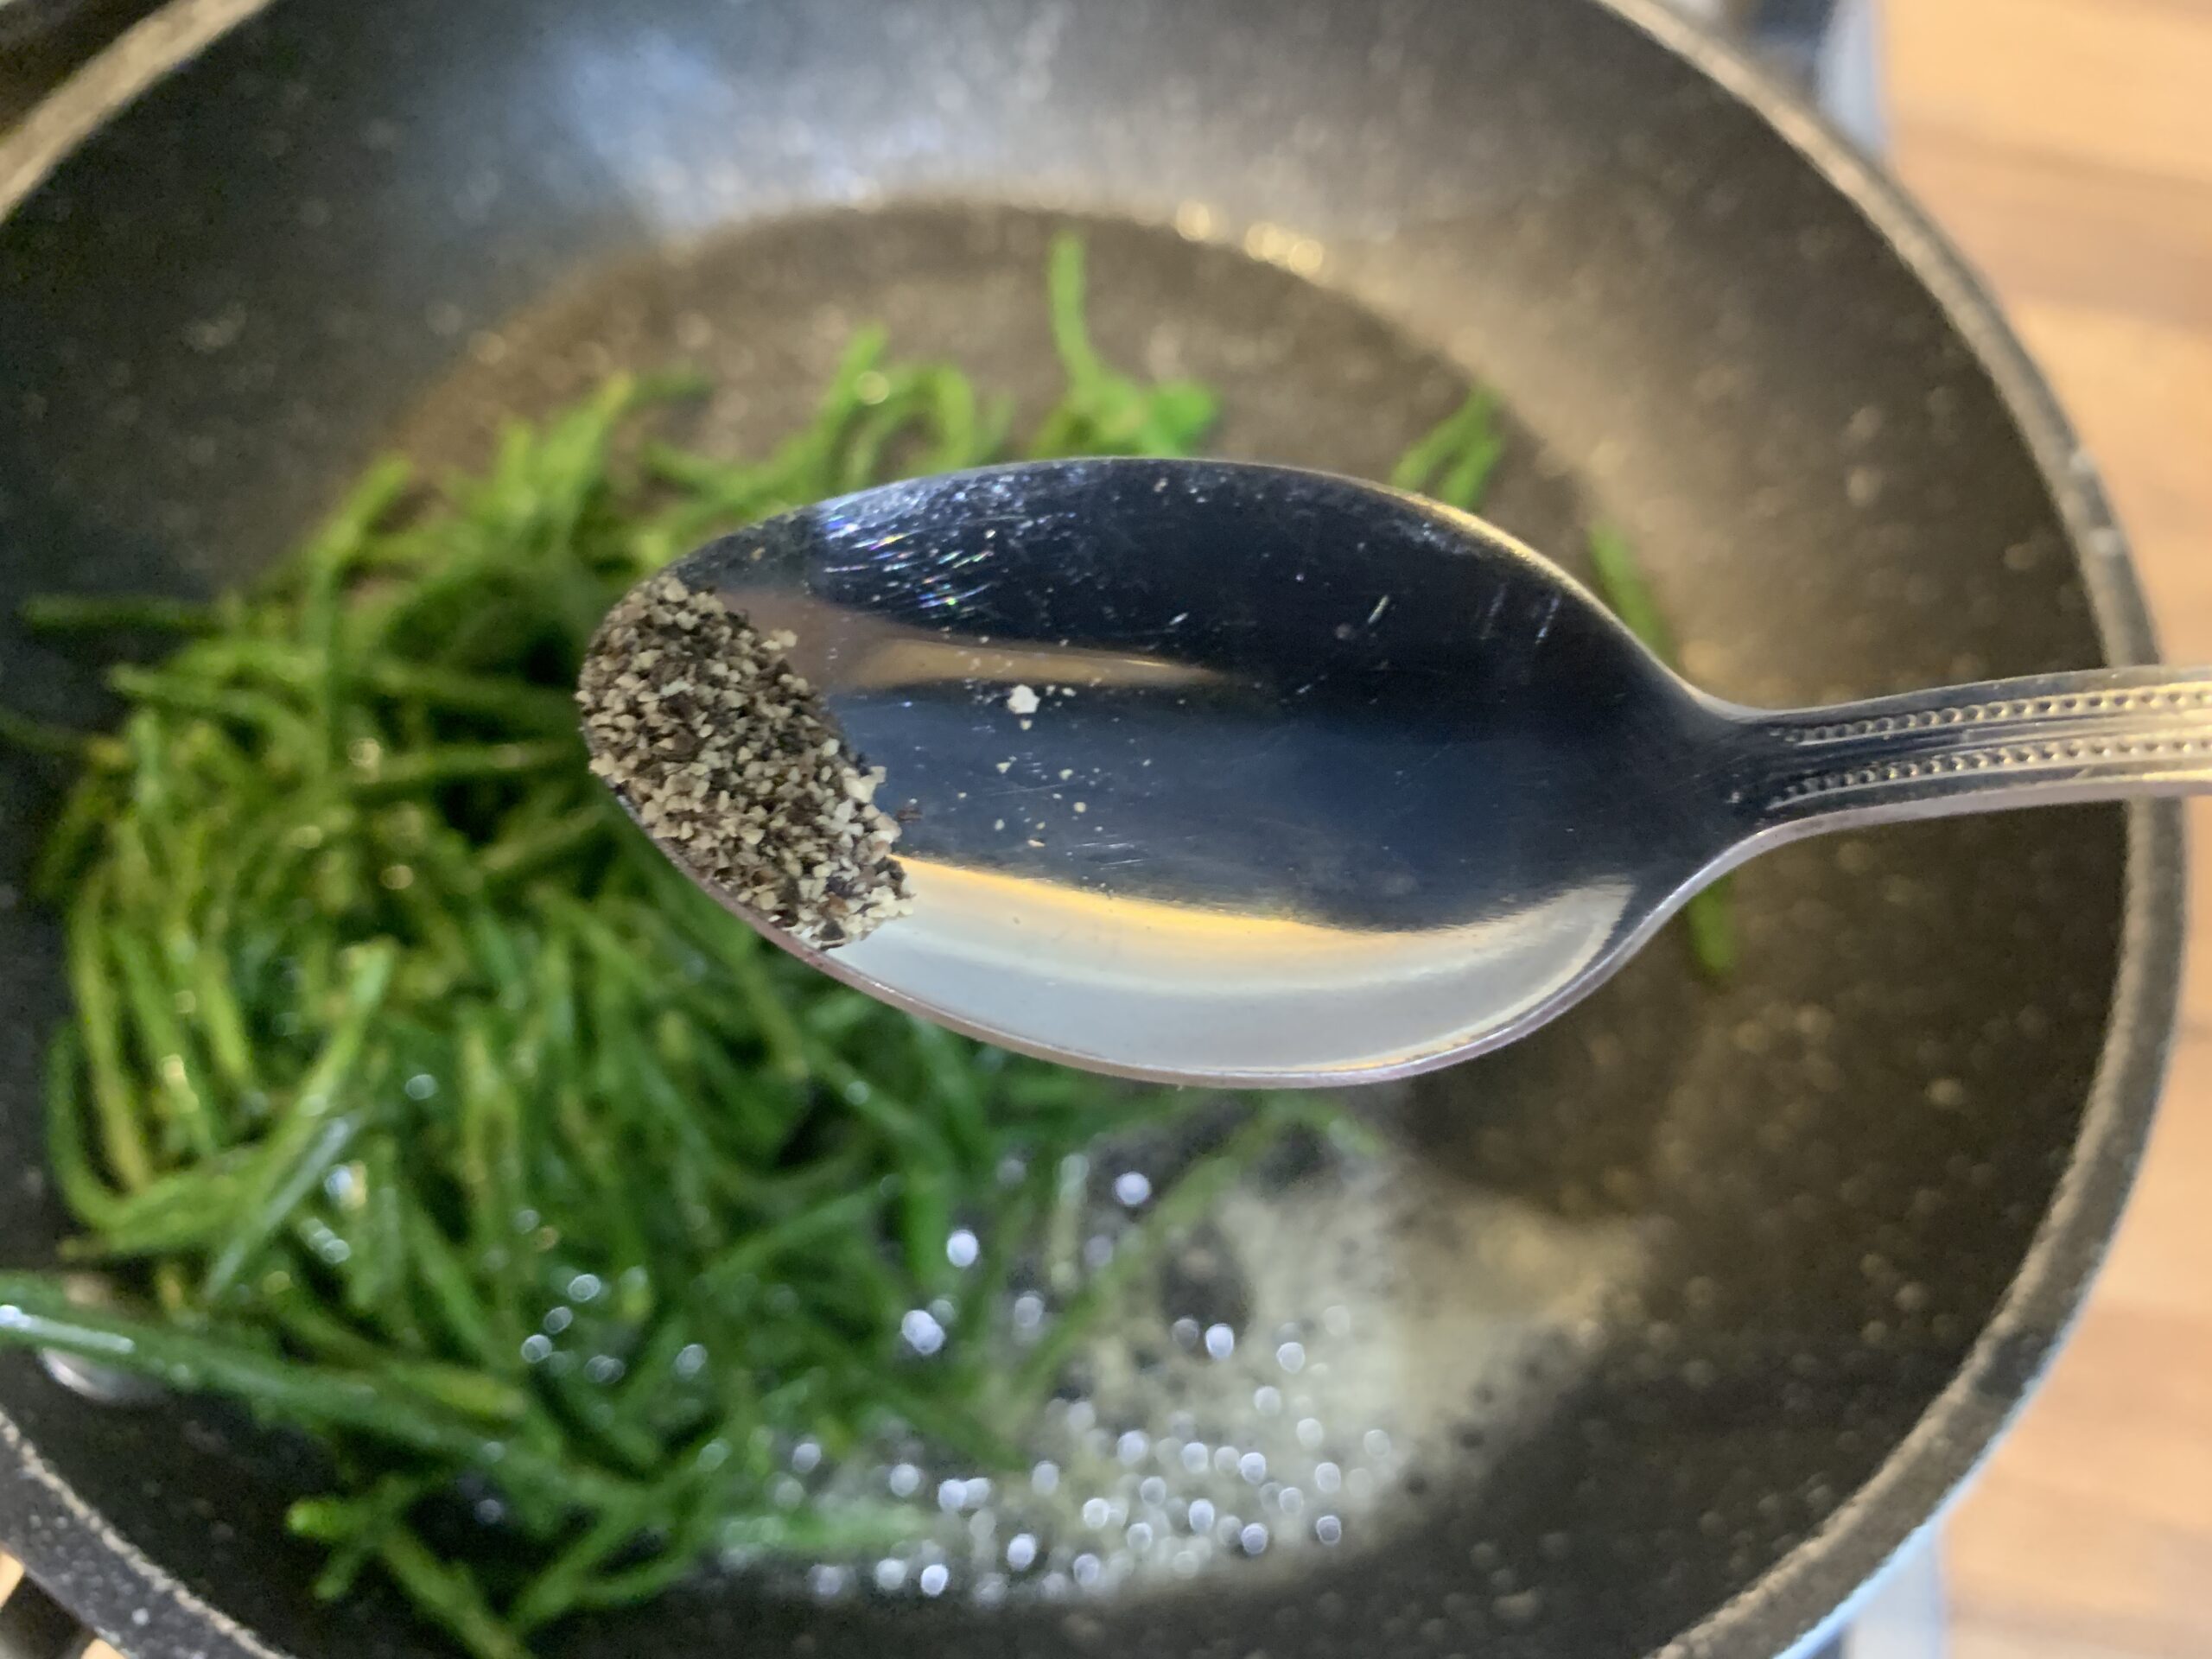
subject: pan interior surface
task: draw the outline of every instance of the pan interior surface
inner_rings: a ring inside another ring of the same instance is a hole
[[[287,0],[222,37],[84,143],[0,226],[0,698],[53,718],[99,719],[97,674],[14,628],[16,601],[50,588],[208,589],[272,558],[380,448],[475,465],[501,417],[547,413],[618,369],[703,368],[716,390],[683,416],[700,446],[752,453],[796,427],[854,327],[880,320],[899,353],[950,359],[1037,409],[1054,386],[1039,275],[1054,229],[1087,234],[1096,334],[1116,361],[1223,388],[1222,454],[1374,474],[1478,381],[1506,405],[1513,449],[1485,511],[1568,564],[1598,519],[1632,533],[1702,685],[1777,706],[2101,661],[2106,654],[2048,489],[1988,374],[1878,232],[1756,117],[1610,12],[1539,0],[1346,9],[1320,1],[1084,8],[983,0],[759,4]],[[1420,1171],[1386,1195],[1330,1187],[1302,1249],[1363,1247],[1360,1296],[1402,1309],[1399,1383],[1448,1426],[1368,1536],[1149,1593],[994,1610],[785,1587],[740,1572],[564,1635],[556,1651],[1028,1653],[1476,1653],[1581,1659],[1657,1651],[1808,1544],[1900,1446],[1989,1325],[2076,1152],[2117,972],[2127,842],[2118,811],[2068,810],[1847,837],[1784,849],[1735,878],[1743,967],[1716,987],[1667,938],[1585,1006],[1523,1044],[1370,1102]],[[100,1412],[16,1359],[0,1366],[0,1406],[48,1468],[190,1594],[286,1650],[346,1658],[423,1650],[405,1615],[378,1593],[323,1609],[307,1594],[315,1560],[280,1527],[314,1460],[217,1408]],[[66,1224],[39,1176],[38,1052],[63,1002],[51,920],[15,902],[0,911],[0,1150],[23,1175],[0,1233],[10,1262],[45,1262]],[[67,1598],[116,1603],[118,1581],[40,1541],[79,1524],[23,1482],[0,1500],[0,1525]],[[12,762],[0,785],[0,843],[16,880],[54,803],[50,776]],[[154,1611],[178,1652],[239,1639],[189,1605]],[[1755,1642],[1779,1651],[1823,1611],[1785,1604]],[[1253,1260],[1287,1273],[1305,1259],[1278,1242]],[[2028,1370],[2056,1332],[2020,1334]]]

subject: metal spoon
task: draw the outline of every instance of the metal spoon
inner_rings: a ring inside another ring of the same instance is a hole
[[[1844,825],[2212,788],[2212,671],[2130,669],[2049,675],[1784,713],[1728,705],[1686,684],[1636,642],[1591,594],[1529,550],[1476,518],[1372,485],[1305,471],[1206,461],[1100,460],[1020,465],[894,484],[766,521],[690,555],[678,574],[798,642],[791,654],[862,754],[889,772],[880,799],[903,808],[914,910],[857,944],[824,953],[762,928],[817,967],[883,999],[989,1040],[1092,1070],[1191,1083],[1319,1086],[1416,1073],[1511,1040],[1586,995],[1704,884],[1768,847]]]

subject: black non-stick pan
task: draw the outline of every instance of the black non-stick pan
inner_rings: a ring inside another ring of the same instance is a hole
[[[1370,471],[1478,378],[1510,410],[1515,456],[1490,505],[1510,528],[1572,560],[1574,528],[1602,517],[1631,529],[1702,683],[1747,702],[1794,703],[2149,656],[2140,596],[2090,469],[1986,297],[1896,192],[1775,90],[1637,0],[177,0],[54,99],[0,153],[0,615],[34,588],[212,587],[268,561],[384,446],[468,461],[499,413],[548,410],[612,367],[698,361],[722,385],[706,440],[755,446],[791,425],[855,322],[1041,399],[1051,383],[1038,270],[1054,227],[1089,228],[1099,335],[1122,359],[1225,387],[1230,454]],[[734,1576],[563,1637],[574,1655],[1371,1655],[1758,1659],[1810,1649],[1887,1556],[1940,1510],[2042,1371],[2110,1231],[2145,1133],[2174,1008],[2180,880],[2178,817],[2153,806],[1957,822],[1791,848],[1740,876],[1741,971],[1713,988],[1664,947],[1538,1038],[1427,1083],[1402,1109],[1451,1180],[1598,1265],[1590,1295],[1529,1303],[1512,1379],[1442,1351],[1422,1361],[1467,1395],[1465,1444],[1382,1541],[1160,1595],[997,1611],[774,1599]],[[0,1364],[0,1539],[63,1604],[136,1655],[359,1658],[435,1650],[391,1600],[320,1608],[280,1515],[312,1462],[215,1408],[105,1408],[18,1358]],[[36,1057],[61,1001],[51,920],[13,902],[0,912],[0,1252],[42,1262],[63,1222],[41,1178]],[[0,697],[39,714],[98,717],[97,675],[0,624]],[[19,772],[0,796],[0,855],[18,868],[51,802],[49,779]],[[1476,1295],[1497,1267],[1475,1238],[1438,1294]]]

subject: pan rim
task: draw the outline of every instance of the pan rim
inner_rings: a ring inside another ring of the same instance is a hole
[[[2125,1211],[2164,1087],[2178,1009],[2188,901],[2188,852],[2180,801],[2145,801],[2126,807],[2126,872],[2113,999],[2074,1150],[2020,1265],[1962,1365],[1874,1471],[1824,1522],[1752,1584],[1669,1643],[1654,1659],[1809,1658],[1851,1622],[1893,1560],[1936,1529],[2042,1383],[2081,1316]],[[2160,659],[2148,602],[2101,477],[2055,393],[1984,277],[1905,188],[1827,118],[1738,49],[1654,0],[1600,0],[1758,114],[1862,217],[1924,289],[1983,370],[2026,445],[2066,532],[2108,667]]]
[[[1869,1478],[1816,1529],[1754,1583],[1661,1650],[1655,1659],[1810,1658],[1851,1622],[1893,1560],[1936,1529],[2037,1391],[2082,1313],[2130,1196],[2164,1085],[2177,1015],[2186,922],[2186,828],[2181,803],[2155,800],[2126,806],[2121,937],[2105,1036],[2071,1155],[2025,1255],[1963,1364]],[[2135,665],[2159,659],[2154,627],[2127,542],[2099,473],[2045,376],[2005,317],[1990,285],[1904,186],[1824,117],[1738,49],[1653,0],[1602,0],[1602,3],[1671,50],[1765,121],[1868,222],[1923,288],[1987,376],[2033,458],[2068,539],[2108,665]]]
[[[1847,1624],[1891,1560],[1935,1526],[2031,1395],[2080,1316],[2132,1189],[2161,1090],[2177,1019],[2185,919],[2185,823],[2179,802],[2158,801],[2126,807],[2121,939],[2102,1046],[2070,1160],[2024,1256],[1964,1363],[1872,1474],[1815,1531],[1745,1590],[1661,1649],[1656,1659],[1804,1659]],[[2158,653],[2145,596],[2101,480],[2050,386],[1973,266],[1897,182],[1794,93],[1732,46],[1655,0],[1589,0],[1697,71],[1774,130],[1894,251],[1986,373],[2041,474],[2086,592],[2102,654],[2113,666],[2154,662]],[[126,1648],[169,1630],[215,1659],[288,1659],[288,1656],[192,1591],[140,1551],[60,1478],[11,1420],[0,1414],[0,1444],[29,1481],[12,1484],[4,1510],[22,1529],[10,1545],[38,1581]],[[39,104],[0,147],[0,220],[10,216],[80,144],[149,89],[276,0],[170,0],[104,48]]]

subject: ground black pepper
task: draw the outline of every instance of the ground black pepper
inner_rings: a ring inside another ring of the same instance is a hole
[[[853,943],[911,907],[905,871],[892,853],[900,826],[874,801],[885,774],[850,751],[816,691],[786,661],[792,635],[760,632],[715,596],[665,575],[632,589],[601,624],[581,674],[577,695],[594,771],[620,794],[650,834],[694,874],[808,944],[824,948]]]

